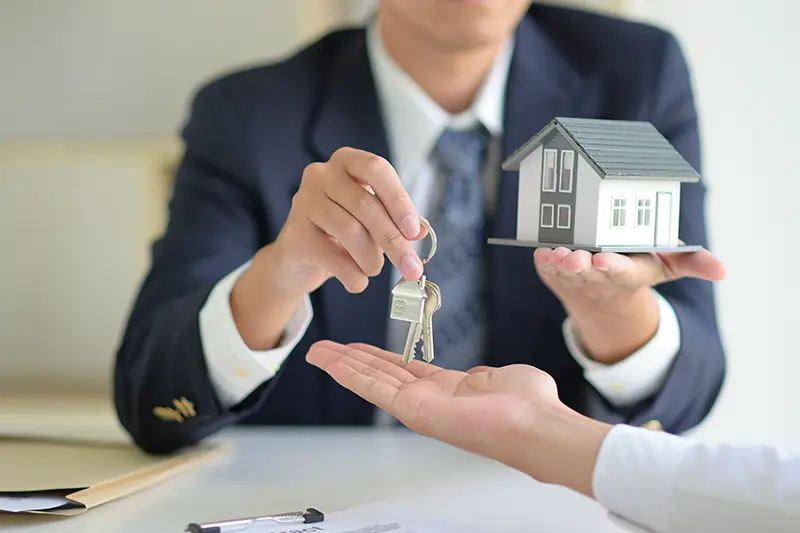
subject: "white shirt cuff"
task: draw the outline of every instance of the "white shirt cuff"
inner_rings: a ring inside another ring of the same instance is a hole
[[[615,425],[607,435],[600,449],[593,476],[593,488],[595,499],[613,515],[651,531],[668,531],[674,497],[675,485],[681,462],[695,443],[689,439],[662,432],[624,425]],[[637,532],[639,528],[628,528]]]
[[[199,326],[202,345],[206,360],[210,378],[220,403],[227,409],[241,402],[261,384],[275,375],[284,361],[305,333],[313,317],[313,311],[309,296],[305,298],[304,302],[289,319],[278,346],[268,351],[251,351],[241,337],[233,317],[230,305],[230,293],[239,276],[250,266],[248,262],[222,279],[212,290],[199,315]]]
[[[591,384],[610,402],[616,406],[623,406],[635,403],[657,392],[664,383],[670,367],[680,348],[681,340],[680,329],[675,311],[666,299],[653,289],[659,309],[659,327],[653,338],[644,346],[620,362],[608,365],[591,359],[586,355],[581,345],[573,323],[570,317],[565,320],[563,326],[563,334],[568,350],[584,370],[584,377]]]

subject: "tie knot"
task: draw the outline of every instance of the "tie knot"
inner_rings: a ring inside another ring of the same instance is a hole
[[[488,132],[481,124],[473,128],[465,130],[446,129],[437,141],[432,153],[433,159],[447,171],[470,175],[479,174],[484,152],[488,141]]]

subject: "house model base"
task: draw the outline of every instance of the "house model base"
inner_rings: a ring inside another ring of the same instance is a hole
[[[701,250],[703,246],[697,245],[655,246],[646,246],[628,245],[616,246],[612,245],[602,246],[585,246],[574,244],[552,243],[543,243],[532,241],[522,241],[511,239],[491,238],[487,240],[489,244],[521,247],[540,248],[554,248],[563,247],[572,250],[585,250],[591,252],[604,252],[626,254],[649,253],[682,253],[695,252]]]
[[[699,182],[700,176],[662,134],[648,122],[556,117],[502,163],[504,171],[518,171],[517,229],[513,238],[489,239],[490,244],[532,247],[562,247],[602,252],[639,253],[696,251],[702,247],[682,245],[679,236],[681,184]]]

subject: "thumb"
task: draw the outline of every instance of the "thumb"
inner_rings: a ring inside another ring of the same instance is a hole
[[[494,367],[484,365],[480,365],[475,367],[474,367],[467,370],[468,375],[469,374],[474,374],[484,372],[491,372],[497,369]]]
[[[726,270],[722,262],[707,249],[704,248],[698,251],[687,253],[663,253],[655,254],[658,261],[662,263],[666,279],[663,281],[670,281],[684,277],[692,277],[712,281],[720,281],[726,277]]]

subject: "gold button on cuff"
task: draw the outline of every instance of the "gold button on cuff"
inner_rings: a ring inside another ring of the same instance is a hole
[[[160,406],[153,409],[153,414],[157,417],[164,421],[172,421],[182,423],[189,418],[193,418],[197,415],[194,403],[182,396],[181,398],[173,400],[173,407]]]
[[[651,420],[641,425],[643,426],[640,427],[647,429],[655,431],[662,431],[664,430],[662,424],[657,420]]]

